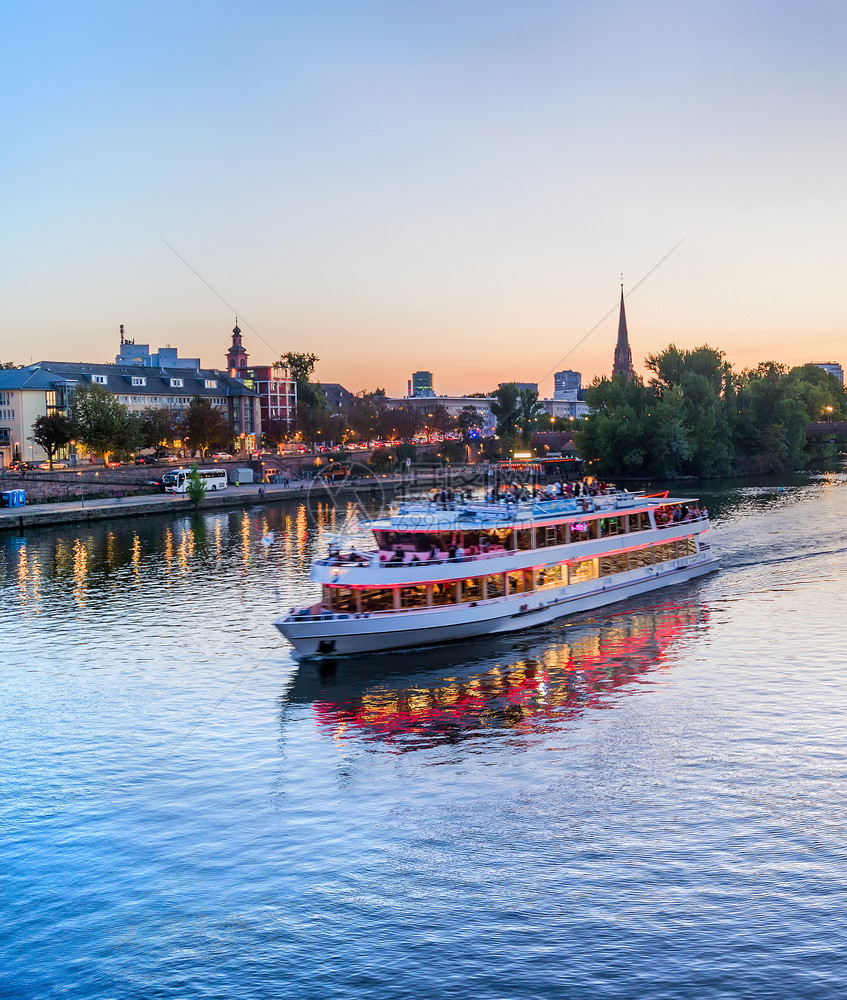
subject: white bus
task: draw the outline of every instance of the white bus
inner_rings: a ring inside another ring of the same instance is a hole
[[[162,486],[165,492],[174,493],[186,493],[190,470],[181,468],[164,473],[162,477]],[[209,492],[228,488],[228,483],[226,469],[222,468],[214,468],[210,469],[198,469],[198,474]]]

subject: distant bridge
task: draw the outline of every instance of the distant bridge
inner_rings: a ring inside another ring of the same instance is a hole
[[[843,442],[847,441],[847,422],[841,421],[828,421],[807,424],[806,433],[807,439],[826,439]]]

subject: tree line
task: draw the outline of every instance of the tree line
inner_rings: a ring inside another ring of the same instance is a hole
[[[195,396],[185,410],[177,411],[166,408],[149,408],[141,413],[132,412],[105,387],[93,383],[79,386],[74,393],[70,416],[54,411],[37,418],[33,425],[31,437],[46,453],[51,464],[57,452],[74,441],[86,452],[109,459],[110,455],[122,460],[144,448],[153,449],[158,456],[176,440],[181,440],[193,451],[199,450],[204,456],[209,448],[228,447],[233,439],[226,417],[207,399]]]
[[[579,452],[591,471],[604,477],[625,476],[670,479],[686,476],[721,477],[736,474],[779,472],[799,467],[809,455],[805,430],[811,422],[846,419],[845,390],[833,375],[811,363],[792,368],[770,361],[737,373],[720,350],[705,346],[690,351],[671,346],[646,358],[645,365],[652,374],[648,379],[596,378],[585,394],[591,411],[588,419],[580,422],[574,437]]]

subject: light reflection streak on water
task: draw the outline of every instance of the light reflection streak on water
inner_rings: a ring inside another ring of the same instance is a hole
[[[241,518],[240,532],[242,568],[246,571],[249,565],[251,554],[251,520],[248,512],[244,511]]]
[[[170,587],[171,583],[171,574],[173,559],[173,535],[170,527],[168,527],[165,534],[164,547],[164,566],[166,581],[166,586]]]
[[[73,552],[73,570],[74,588],[73,593],[76,604],[81,610],[84,606],[86,597],[85,589],[88,570],[89,554],[87,546],[82,539],[78,538],[74,541]]]
[[[22,610],[26,611],[29,598],[28,588],[29,570],[27,546],[23,545],[19,551],[17,569],[17,573],[18,585]]]
[[[295,696],[312,702],[319,730],[328,732],[336,743],[350,740],[383,747],[393,752],[406,752],[511,734],[523,740],[535,738],[573,720],[589,709],[606,709],[667,662],[669,647],[688,630],[708,625],[709,610],[696,604],[670,604],[639,613],[609,616],[600,626],[571,626],[547,630],[543,640],[535,636],[519,643],[523,655],[499,657],[482,669],[464,670],[459,675],[439,672],[405,686],[380,681],[379,667],[387,662],[377,657],[360,659],[363,672],[358,682],[355,664],[348,671],[343,661],[337,663],[337,683],[333,683],[333,670],[324,668],[324,679],[310,687],[308,677],[315,667],[301,664],[303,693],[295,680]],[[415,664],[434,663],[452,654],[435,651],[404,654],[413,675]],[[468,656],[473,656],[474,645],[464,646]],[[344,680],[352,672],[353,681]]]
[[[141,542],[137,532],[133,532],[131,562],[134,576],[137,582],[140,576],[141,566]]]
[[[220,566],[223,555],[223,525],[221,517],[216,517],[214,523],[214,544],[215,562],[217,566]]]

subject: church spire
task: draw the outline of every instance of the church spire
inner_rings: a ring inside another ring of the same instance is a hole
[[[239,378],[243,376],[241,369],[246,369],[249,356],[242,344],[241,339],[241,332],[236,318],[236,324],[232,332],[232,344],[227,353],[227,367],[232,374],[239,374]]]
[[[623,281],[621,283],[621,294],[618,336],[613,365],[612,376],[623,374],[628,380],[634,377],[634,371],[632,363],[632,354],[628,339],[624,299]]]

